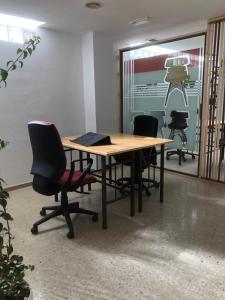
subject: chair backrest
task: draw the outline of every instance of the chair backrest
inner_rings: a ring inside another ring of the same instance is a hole
[[[185,129],[187,126],[187,122],[186,118],[187,119],[189,115],[188,116],[188,112],[184,112],[172,110],[170,115],[172,119],[171,123],[169,124],[169,128],[180,129]]]
[[[155,137],[157,136],[158,126],[158,122],[157,118],[154,117],[149,115],[139,115],[141,116],[136,116],[134,120],[134,130],[133,134],[136,135],[144,136]]]
[[[33,154],[33,162],[31,170],[31,174],[43,177],[53,182],[59,180],[63,174],[66,168],[66,159],[61,140],[58,132],[55,125],[47,122],[37,121],[33,121],[28,123],[28,129],[32,148]]]

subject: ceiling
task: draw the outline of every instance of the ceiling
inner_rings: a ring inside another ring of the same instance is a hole
[[[103,6],[100,10],[88,10],[84,4],[89,0],[0,0],[0,13],[5,13],[34,19],[47,22],[45,27],[62,31],[77,33],[83,33],[87,31],[97,31],[102,32],[122,38],[126,38],[141,35],[148,32],[150,38],[153,33],[167,28],[190,22],[203,20],[225,14],[225,9],[224,0],[190,0],[188,1],[174,0],[99,0]],[[149,24],[137,27],[128,24],[130,20],[146,16],[151,16],[152,18]]]

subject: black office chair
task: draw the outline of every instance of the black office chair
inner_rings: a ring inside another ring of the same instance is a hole
[[[155,117],[148,115],[141,115],[135,117],[134,122],[134,129],[133,134],[135,135],[153,137],[157,137],[158,125],[158,121]],[[142,172],[147,168],[151,166],[156,167],[157,161],[157,153],[155,147],[150,147],[152,148],[145,149],[141,151],[142,159]],[[155,180],[155,167],[154,169],[154,174],[153,179],[151,179],[148,171],[148,178],[142,178],[143,188],[145,189],[146,195],[151,195],[149,189],[154,186],[158,188],[160,183]],[[130,152],[125,154],[120,154],[114,157],[117,163],[126,165],[130,165]],[[118,178],[117,183],[121,188],[122,194],[126,189],[126,187],[129,187],[131,183],[131,177],[123,177],[119,179]],[[138,158],[136,155],[135,160],[135,183],[139,182],[138,181]],[[144,183],[148,183],[147,187]]]
[[[41,209],[40,214],[44,217],[34,224],[31,230],[32,234],[37,234],[39,225],[57,216],[62,215],[65,217],[69,230],[67,235],[69,239],[74,237],[74,231],[70,215],[72,213],[79,213],[91,215],[94,222],[98,220],[98,213],[80,208],[78,202],[72,203],[68,203],[68,199],[67,192],[79,192],[78,189],[82,186],[96,182],[96,178],[89,174],[93,162],[91,158],[87,160],[87,167],[83,172],[75,171],[75,164],[77,160],[72,161],[70,170],[66,170],[66,158],[59,134],[55,126],[49,123],[40,121],[33,121],[27,124],[33,153],[33,162],[31,172],[33,176],[33,189],[37,192],[43,195],[50,196],[61,193],[61,204],[56,206],[46,206]],[[52,212],[46,215],[46,211],[52,211]]]
[[[180,137],[182,144],[182,149],[179,149],[167,151],[166,155],[166,159],[169,160],[170,156],[175,154],[178,155],[179,159],[179,165],[181,165],[181,160],[186,161],[185,156],[186,155],[191,155],[193,160],[194,158],[195,160],[195,154],[191,153],[186,150],[184,152],[184,148],[186,145],[187,141],[187,137],[185,131],[185,130],[188,126],[187,124],[188,112],[180,112],[173,110],[170,115],[172,119],[171,123],[167,125],[169,129],[170,127],[171,133],[170,131],[169,139],[173,140],[176,134]]]

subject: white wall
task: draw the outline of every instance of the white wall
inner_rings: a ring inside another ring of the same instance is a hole
[[[116,82],[116,57],[113,51],[113,39],[108,35],[96,32],[89,32],[84,35],[82,40],[83,60],[83,76],[85,112],[86,131],[109,132],[119,131],[119,103]]]
[[[0,153],[0,177],[4,178],[9,186],[23,183],[31,180],[30,171],[32,159],[31,151],[26,123],[30,120],[35,119],[45,119],[55,123],[61,135],[82,134],[85,129],[83,97],[82,63],[81,37],[49,30],[42,29],[39,33],[41,37],[41,42],[32,56],[26,60],[23,69],[9,73],[8,86],[0,89],[0,137],[10,142],[9,146]],[[0,66],[4,67],[7,61],[15,57],[16,49],[20,46],[17,44],[0,42]]]
[[[95,82],[95,74],[94,67],[95,69],[94,54],[93,32],[88,32],[82,36],[82,51],[83,73],[83,83],[84,97],[85,119],[85,131],[88,132],[90,131],[95,132],[96,130],[96,105]]]
[[[96,105],[96,109],[97,131],[114,132],[119,132],[119,100],[117,82],[117,69],[116,71],[117,59],[115,54],[113,51],[113,39],[108,35],[100,33],[94,33],[94,59],[95,81]]]

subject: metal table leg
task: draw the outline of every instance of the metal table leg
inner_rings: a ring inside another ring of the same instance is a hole
[[[109,165],[109,182],[111,185],[112,181],[112,167],[111,166],[112,162],[112,158],[110,155],[108,159]]]
[[[101,168],[102,176],[102,227],[103,229],[107,229],[107,201],[106,184],[106,158],[105,156],[101,156],[101,164],[102,170]]]
[[[83,160],[83,155],[82,151],[79,151],[79,155],[80,165],[80,171],[83,172],[83,163],[82,158]],[[81,186],[80,190],[83,194],[84,189],[84,188],[85,187]]]
[[[91,191],[91,184],[88,184],[88,191]],[[90,159],[90,153],[87,153],[87,159]]]
[[[160,162],[160,202],[162,203],[164,200],[164,152],[165,146],[163,145],[161,145],[161,149]]]
[[[139,151],[138,154],[138,211],[141,212],[142,212],[142,151]]]
[[[135,153],[134,150],[131,154],[131,185],[130,202],[130,215],[132,218],[135,214],[135,204],[134,193],[135,177]]]

